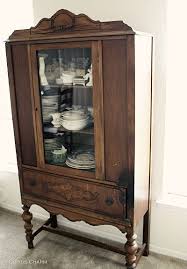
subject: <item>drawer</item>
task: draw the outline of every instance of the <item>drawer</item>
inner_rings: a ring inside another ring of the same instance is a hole
[[[44,199],[46,199],[63,204],[69,205],[83,209],[110,216],[120,218],[122,219],[126,217],[126,189],[117,189],[116,187],[88,181],[79,179],[74,179],[61,176],[55,176],[43,173],[30,171],[23,171],[23,192]]]

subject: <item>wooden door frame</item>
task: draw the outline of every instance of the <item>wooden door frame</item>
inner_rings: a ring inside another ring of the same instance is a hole
[[[58,172],[64,175],[73,176],[77,176],[85,178],[91,178],[101,180],[105,180],[104,153],[104,123],[103,100],[103,91],[102,68],[102,41],[95,41],[81,42],[77,41],[75,42],[67,42],[52,44],[35,44],[30,46],[30,56],[32,75],[32,82],[33,106],[35,121],[36,127],[35,125],[37,143],[36,144],[38,157],[37,159],[38,167],[53,172]],[[93,96],[94,118],[94,134],[95,150],[96,168],[95,173],[92,172],[79,170],[47,164],[45,162],[44,155],[43,132],[42,127],[41,106],[41,102],[39,92],[39,87],[38,66],[36,54],[38,50],[48,49],[79,48],[83,48],[86,47],[90,47],[91,49],[93,69]]]

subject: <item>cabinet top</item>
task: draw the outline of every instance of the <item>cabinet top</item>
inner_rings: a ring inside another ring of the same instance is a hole
[[[15,30],[12,34],[7,41],[28,41],[52,39],[73,38],[89,37],[114,35],[118,35],[135,34],[132,28],[126,24],[122,21],[116,21],[102,22],[93,20],[86,15],[82,14],[77,15],[65,9],[61,9],[54,14],[51,18],[42,18],[36,26],[29,29],[19,30]]]

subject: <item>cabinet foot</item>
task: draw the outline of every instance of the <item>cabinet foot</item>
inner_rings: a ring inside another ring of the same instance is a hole
[[[130,231],[128,231],[126,235],[127,241],[125,245],[126,257],[126,266],[128,269],[132,269],[136,268],[137,263],[137,259],[136,255],[138,250],[138,245],[136,241],[137,236]]]
[[[57,220],[57,216],[52,214],[50,214],[51,224],[52,229],[53,228],[57,228],[58,227]]]
[[[32,214],[33,213],[29,212],[30,207],[29,207],[25,205],[22,208],[24,212],[23,211],[22,218],[24,220],[25,224],[24,226],[26,235],[26,239],[28,243],[28,248],[31,249],[33,248],[33,239],[32,230],[33,226],[31,222],[32,218]]]

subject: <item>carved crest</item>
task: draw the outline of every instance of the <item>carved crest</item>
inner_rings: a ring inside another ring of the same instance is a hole
[[[132,28],[126,24],[121,21],[102,22],[93,20],[84,14],[75,15],[75,14],[65,9],[61,9],[54,14],[51,18],[42,18],[36,26],[29,29],[23,30],[17,30],[13,32],[9,39],[12,40],[24,40],[39,39],[43,38],[48,35],[52,35],[53,37],[61,35],[63,37],[67,34],[72,33],[70,34],[75,34],[79,33],[79,35],[83,34],[87,34],[89,32],[93,33],[100,32],[100,33],[105,32],[116,31],[129,32],[129,31],[133,32]]]
[[[49,19],[45,18],[40,21],[36,26],[31,28],[31,33],[36,33],[41,34],[59,32],[74,30],[89,29],[99,29],[101,23],[98,21],[94,21],[92,20],[87,16],[83,14],[76,15],[70,12],[71,11],[64,10],[62,9],[57,12]]]

